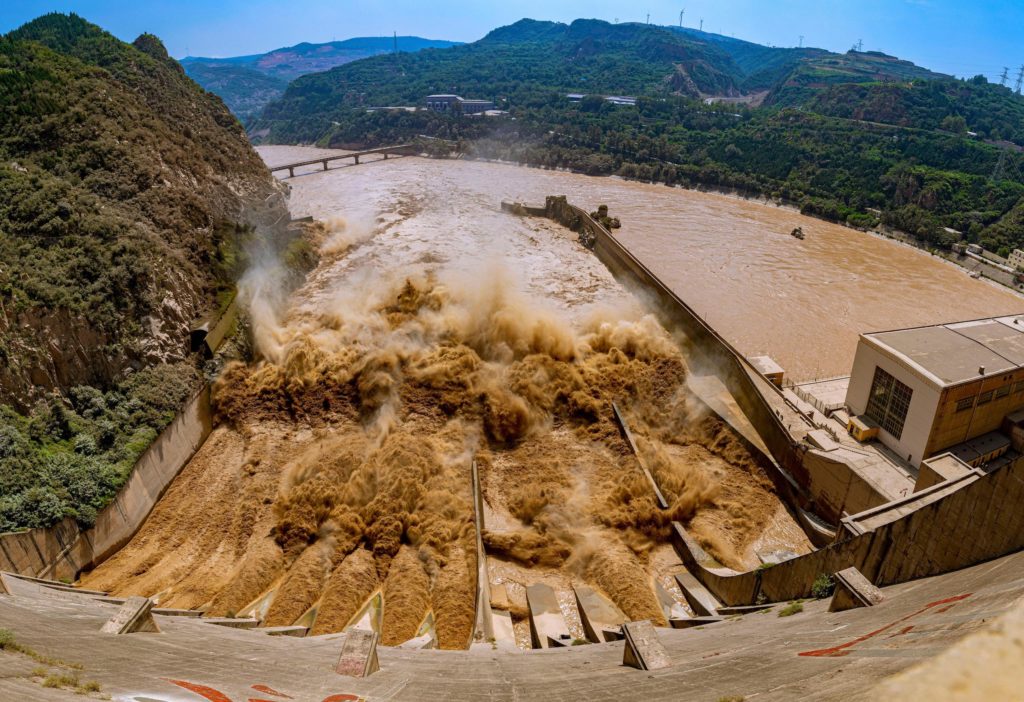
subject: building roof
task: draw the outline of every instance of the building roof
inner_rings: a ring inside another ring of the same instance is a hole
[[[784,369],[773,359],[769,356],[756,356],[747,358],[751,365],[763,375],[767,375],[784,373]]]
[[[462,99],[458,96],[453,94],[433,94],[428,96],[424,99]]]
[[[1024,315],[991,318],[947,324],[865,334],[861,337],[904,362],[938,386],[943,387],[977,379],[983,375],[988,376],[1024,368]]]

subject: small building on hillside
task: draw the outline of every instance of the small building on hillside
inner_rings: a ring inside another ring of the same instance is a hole
[[[949,451],[958,457],[977,454],[977,460],[964,460],[970,464],[990,461],[993,451],[1006,451],[1009,441],[990,451],[993,431],[1005,430],[1006,418],[1024,408],[1024,315],[992,318],[860,335],[846,398],[853,419],[877,429],[877,440],[914,466],[941,452]]]
[[[465,99],[455,94],[436,94],[427,96],[424,101],[427,109],[440,113],[461,114],[478,114],[496,109],[492,101],[485,100]]]
[[[1024,270],[1024,251],[1015,248],[1010,254],[1008,258],[1008,264],[1016,270]]]

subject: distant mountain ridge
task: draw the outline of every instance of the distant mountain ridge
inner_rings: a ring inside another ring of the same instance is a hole
[[[328,70],[336,66],[364,58],[393,52],[397,46],[398,52],[415,52],[428,48],[446,48],[460,43],[451,41],[430,39],[414,36],[393,37],[360,37],[317,44],[305,42],[260,54],[223,58],[185,56],[180,62],[189,76],[207,90],[220,96],[232,112],[244,120],[260,111],[267,104],[281,95],[290,81],[300,76]]]
[[[251,125],[270,130],[274,139],[317,138],[338,118],[326,114],[358,104],[377,105],[415,104],[430,92],[458,92],[467,96],[509,100],[508,104],[531,99],[538,90],[612,94],[731,98],[793,107],[810,100],[816,92],[838,83],[889,83],[950,78],[876,51],[837,54],[818,48],[775,48],[688,28],[580,19],[568,23],[524,19],[495,29],[476,42],[424,54],[406,55],[401,62],[375,57],[299,78]]]

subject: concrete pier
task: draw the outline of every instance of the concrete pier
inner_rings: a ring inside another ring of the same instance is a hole
[[[530,585],[526,590],[529,613],[529,619],[532,645],[534,649],[557,647],[570,645],[573,640],[566,625],[554,591],[550,586],[543,584]]]

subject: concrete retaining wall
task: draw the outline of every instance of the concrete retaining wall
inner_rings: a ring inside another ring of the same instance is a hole
[[[710,558],[679,524],[674,524],[673,543],[681,558],[697,579],[727,604],[753,604],[761,594],[769,601],[783,601],[810,596],[812,583],[819,574],[832,574],[849,567],[855,567],[876,586],[884,586],[961,569],[1024,549],[1024,510],[1020,509],[1024,494],[1024,460],[1019,460],[873,530],[764,570],[738,573],[716,568]]]
[[[746,442],[753,455],[764,458],[762,464],[781,496],[793,505],[805,508],[811,507],[811,500],[794,477],[803,475],[802,457],[803,449],[791,436],[764,397],[770,392],[782,396],[778,389],[747,362],[745,358],[633,255],[607,230],[582,210],[568,203],[564,196],[548,196],[544,210],[545,215],[580,233],[580,240],[589,247],[619,280],[653,298],[656,310],[667,328],[679,330],[686,336],[691,364],[710,369],[719,377],[764,442],[771,454],[770,458],[763,455],[760,449]],[[528,214],[533,214],[537,209],[518,206]],[[506,211],[517,211],[504,204]]]
[[[1024,497],[1024,460],[996,471],[908,514],[902,514],[868,532],[827,546],[815,552],[765,569],[741,574],[721,567],[676,523],[673,530],[673,543],[684,563],[699,581],[727,605],[753,604],[761,595],[773,602],[808,597],[815,578],[854,566],[878,587],[952,571],[1024,549],[1024,510],[1018,509]],[[812,482],[803,463],[804,449],[795,443],[765,398],[779,390],[756,371],[736,349],[723,339],[608,232],[585,212],[567,203],[565,197],[550,197],[546,199],[545,215],[581,233],[581,241],[593,250],[618,279],[641,284],[639,289],[653,296],[665,324],[686,333],[692,357],[714,369],[782,468],[767,471],[782,496],[800,506],[808,503],[807,496],[794,482],[793,475],[805,486]]]
[[[70,517],[52,527],[0,535],[0,570],[37,577],[72,580],[82,571],[94,567],[126,544],[141,526],[165,491],[212,431],[212,417],[209,386],[204,386],[138,459],[127,482],[112,502],[100,512],[94,526],[84,531]]]

